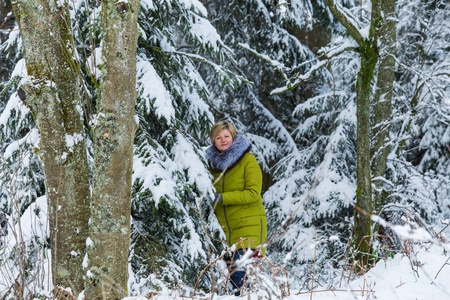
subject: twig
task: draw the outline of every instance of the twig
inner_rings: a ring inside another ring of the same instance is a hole
[[[312,272],[311,287],[311,291],[310,300],[312,300],[313,294],[313,286],[314,282],[315,266],[316,259],[317,241],[317,236],[316,229],[314,226],[314,234],[315,238],[314,242],[314,255],[313,268]]]
[[[177,297],[185,299],[197,299],[204,300],[208,298],[203,298],[196,296],[197,297],[191,296],[193,297],[187,296],[177,295]],[[148,292],[147,295],[147,299],[149,299],[154,295],[161,295],[161,293],[157,292]]]
[[[441,267],[437,273],[434,279],[436,279],[441,271],[444,267],[444,266],[449,264],[448,261],[450,260],[450,256],[446,261]]]
[[[450,225],[450,223],[446,224],[441,221],[441,224],[447,225],[435,235],[439,236],[445,229],[447,229]]]
[[[326,290],[319,290],[304,292],[299,292],[295,295],[299,295],[313,293],[331,292],[363,292],[363,290],[349,290],[333,289],[330,289]]]
[[[230,249],[229,249],[215,260],[209,264],[203,269],[198,278],[195,284],[193,295],[195,296],[198,283],[200,279],[206,270],[212,265],[222,258],[228,253],[232,250]]]

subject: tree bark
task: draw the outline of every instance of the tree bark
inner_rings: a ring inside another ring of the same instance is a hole
[[[355,225],[353,237],[353,244],[358,253],[356,257],[361,263],[361,267],[368,263],[367,259],[370,255],[371,249],[372,223],[369,215],[371,214],[373,209],[372,198],[370,158],[370,85],[373,78],[375,65],[377,60],[372,46],[366,41],[361,48],[361,66],[356,85],[357,97],[357,154],[356,173],[357,181],[356,202],[357,208],[355,211]]]
[[[71,32],[71,23],[67,8],[59,5],[60,1],[28,0],[14,2],[14,11],[20,26],[29,81],[21,85],[20,96],[30,108],[41,136],[39,154],[44,170],[48,205],[53,283],[55,287],[71,288],[77,294],[83,290],[84,284],[82,265],[88,228],[90,193],[89,186],[89,175],[82,120],[82,116],[79,110],[81,104],[79,95],[78,64],[73,60],[74,54]]]
[[[356,85],[357,97],[357,164],[356,168],[357,180],[357,210],[355,210],[355,226],[353,238],[353,246],[357,249],[356,260],[359,261],[361,270],[372,264],[371,251],[372,253],[372,222],[370,216],[373,211],[371,172],[370,129],[370,110],[371,84],[374,77],[374,72],[379,56],[378,44],[379,25],[382,17],[380,7],[380,1],[373,0],[372,7],[371,22],[369,32],[369,38],[360,46],[361,66]]]
[[[377,46],[379,25],[381,20],[380,0],[372,0],[372,10],[371,21],[368,39],[364,39],[359,32],[349,20],[335,5],[333,0],[325,0],[326,3],[330,10],[346,29],[359,45],[359,53],[361,57],[361,65],[356,84],[357,118],[357,156],[356,169],[357,185],[356,198],[355,223],[353,235],[353,245],[356,251],[355,259],[359,262],[361,269],[370,264],[372,240],[372,223],[370,216],[373,211],[371,172],[370,129],[370,112],[371,84],[374,77],[374,71],[377,64],[379,55]]]
[[[395,61],[394,57],[395,53],[396,35],[395,6],[397,1],[393,0],[381,0],[381,9],[383,13],[383,18],[379,32],[379,37],[382,47],[377,78],[377,89],[373,101],[372,132],[372,177],[375,178],[384,176],[386,171],[387,159],[390,150],[389,143],[391,104],[395,71]],[[374,207],[378,213],[386,203],[386,193],[383,189],[383,181],[374,180],[374,185],[376,189],[374,192]]]
[[[89,261],[89,268],[86,295],[87,299],[120,299],[127,296],[128,266],[130,231],[131,186],[134,132],[134,112],[136,96],[136,63],[137,27],[138,0],[120,2],[112,1],[102,1],[102,34],[103,38],[102,59],[102,66],[101,99],[97,109],[97,122],[94,129],[94,157],[92,198],[90,231],[89,235],[93,242],[88,251]]]

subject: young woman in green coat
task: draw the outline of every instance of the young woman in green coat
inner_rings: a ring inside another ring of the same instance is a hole
[[[262,173],[254,155],[250,153],[251,145],[244,136],[236,134],[236,130],[232,123],[226,121],[222,121],[215,124],[210,131],[210,135],[212,146],[207,149],[206,154],[208,159],[216,193],[214,201],[214,211],[225,234],[229,246],[236,244],[237,250],[233,259],[238,260],[244,253],[246,249],[258,249],[262,255],[266,250],[260,247],[265,241],[267,237],[267,222],[265,210],[262,203],[261,191],[262,187]],[[230,276],[233,287],[238,290],[234,295],[240,295],[239,291],[243,284],[245,272],[241,271],[236,271]],[[240,239],[244,243],[237,243]]]

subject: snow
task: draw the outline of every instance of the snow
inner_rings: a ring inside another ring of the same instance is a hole
[[[377,299],[390,300],[415,300],[450,299],[450,288],[448,284],[450,279],[450,268],[449,257],[441,246],[424,243],[420,245],[414,245],[411,250],[411,258],[400,253],[389,259],[379,261],[375,266],[364,275],[352,280],[340,279],[333,289],[329,289],[313,286],[313,293],[306,291],[298,291],[290,290],[290,296],[282,298],[288,300],[304,300],[308,299],[323,300],[373,300]],[[152,299],[158,300],[181,299],[181,294],[177,297],[174,291],[167,290],[160,292],[156,291]],[[267,291],[253,291],[243,295],[245,299],[269,299]],[[201,296],[201,300],[205,298],[219,300],[243,299],[230,295],[206,294]],[[138,300],[147,298],[137,296],[124,298],[123,300]]]
[[[157,149],[150,147],[146,147],[146,150],[152,158],[149,162],[144,158],[134,157],[133,166],[133,177],[132,175],[133,184],[138,179],[142,181],[142,190],[149,189],[152,193],[155,206],[158,206],[160,199],[164,197],[171,198],[176,198],[175,192],[176,184],[172,177],[173,172],[176,172],[177,167],[175,163],[166,157],[164,160],[158,161],[154,158],[160,157],[160,156],[157,150],[162,150],[159,145]]]
[[[202,161],[200,160],[198,154],[194,150],[192,146],[189,141],[185,139],[183,135],[179,134],[177,136],[178,141],[171,150],[174,156],[174,162],[177,166],[177,167],[187,171],[187,184],[196,184],[200,191],[204,191],[209,190],[211,183],[211,179],[208,171]]]
[[[264,196],[265,204],[278,204],[270,212],[287,218],[278,221],[285,226],[292,217],[304,222],[291,225],[286,231],[280,245],[292,248],[281,256],[281,264],[287,264],[299,258],[313,260],[321,246],[343,242],[341,237],[333,230],[322,232],[317,240],[313,238],[316,232],[314,227],[315,215],[333,216],[338,210],[337,205],[349,206],[355,197],[354,172],[342,170],[353,166],[342,161],[354,160],[351,143],[356,117],[352,79],[355,75],[359,59],[354,53],[342,54],[344,50],[358,46],[355,40],[338,36],[319,52],[329,59],[321,60],[306,56],[307,49],[284,30],[275,25],[271,30],[271,42],[268,49],[256,54],[244,39],[240,46],[254,53],[282,72],[294,76],[286,85],[272,91],[273,94],[284,92],[322,70],[335,68],[337,54],[345,62],[334,71],[334,89],[319,88],[311,98],[298,100],[292,116],[292,126],[287,127],[262,105],[259,98],[250,91],[250,114],[257,113],[264,119],[262,129],[267,135],[245,133],[255,146],[255,155],[265,164],[264,171],[273,171],[275,183]],[[162,51],[171,53],[169,59],[187,58],[180,75],[188,77],[186,81],[171,80],[161,67],[149,58],[137,57],[137,88],[146,112],[164,120],[170,129],[159,139],[153,137],[140,154],[134,156],[133,183],[140,182],[140,189],[149,191],[151,201],[157,208],[163,198],[181,215],[178,223],[172,218],[167,222],[182,233],[181,242],[170,244],[183,254],[185,266],[168,261],[169,279],[181,278],[182,268],[190,269],[189,262],[202,268],[207,258],[205,239],[194,220],[192,208],[198,209],[203,199],[197,194],[211,192],[211,180],[198,142],[187,133],[190,120],[194,125],[203,115],[210,121],[214,120],[209,99],[203,99],[199,89],[208,94],[212,82],[205,83],[196,63],[209,59],[201,51],[181,52],[180,49],[190,49],[186,38],[181,45],[173,28],[167,27],[168,36],[160,39],[154,32],[142,32],[144,38],[160,42]],[[443,232],[441,240],[436,239],[434,231],[410,224],[402,225],[392,224],[373,214],[373,222],[391,229],[406,247],[404,252],[378,262],[374,268],[359,277],[342,270],[343,276],[328,277],[320,283],[335,287],[333,291],[314,283],[312,292],[299,288],[295,278],[309,275],[289,273],[290,295],[284,299],[445,299],[450,299],[450,275],[448,230]],[[31,273],[30,277],[51,278],[49,251],[35,246],[34,241],[41,245],[47,242],[48,230],[46,196],[26,205],[19,224],[14,212],[7,216],[10,232],[20,232],[26,243],[41,252],[30,258],[42,264],[42,274]],[[403,188],[410,191],[415,203],[429,215],[435,213],[433,200],[443,208],[448,207],[448,180],[425,181],[422,174],[406,171],[408,176]],[[187,34],[192,36],[203,46],[209,46],[215,51],[227,49],[216,30],[207,19],[207,10],[199,0],[181,0],[176,2],[187,8]],[[154,295],[152,299],[174,299],[193,296],[189,293],[181,293],[187,283],[179,282],[180,288],[171,289],[154,273],[144,280],[133,272],[130,264],[129,292]],[[426,120],[423,137],[418,146],[428,150],[424,159],[438,159],[442,154],[435,145],[438,141],[445,151],[450,145],[450,130],[448,126],[437,130],[437,125]],[[310,1],[283,1],[277,13],[288,21],[295,19],[296,24],[312,23],[313,7]],[[17,127],[10,129],[19,131],[30,112],[17,95],[13,94],[0,115],[0,125],[6,126],[11,118],[15,118]],[[39,133],[34,127],[23,137],[4,145],[3,160],[11,159],[28,144],[38,145]],[[264,276],[261,280],[264,289],[252,291],[246,299],[277,298],[281,291]],[[338,2],[338,8],[360,32],[362,38],[369,37],[369,27],[356,17],[351,18],[350,1]],[[0,256],[0,293],[12,285],[6,274],[13,274],[9,278],[16,279],[17,269],[4,264]],[[283,50],[273,51],[279,45],[296,44],[298,59],[296,68],[287,66]],[[87,60],[89,72],[100,80],[101,46]],[[278,18],[267,7],[268,1],[256,0],[252,14]],[[16,44],[21,48],[20,32],[16,26],[1,48],[6,49]],[[1,236],[6,248],[0,248],[7,256],[18,243],[17,235]],[[26,73],[25,62],[22,58],[17,64],[11,76],[32,82]],[[311,135],[317,123],[333,121],[333,128],[322,135]],[[60,155],[65,158],[72,147],[83,140],[83,135],[66,135],[66,144],[69,150]],[[221,299],[238,299],[232,295],[203,294],[198,298]],[[194,200],[187,206],[182,195],[186,187],[193,190]],[[393,166],[397,155],[389,155],[389,166],[395,176],[404,171]],[[75,10],[84,10],[83,0],[74,0],[70,16],[75,17]],[[441,225],[440,229],[450,222],[448,211],[436,216]],[[161,2],[145,0],[141,4],[148,9],[160,9]],[[309,66],[309,71],[296,75],[288,72],[302,66]],[[208,62],[218,73],[225,73],[223,64]],[[174,4],[169,1],[162,1],[175,17],[177,13]],[[38,290],[41,295],[50,295],[51,283]],[[393,124],[403,118],[403,125],[414,119],[402,115],[393,120]],[[399,182],[378,177],[376,179],[395,187]],[[245,68],[249,60],[239,57],[240,67]],[[280,158],[281,162],[272,168],[267,163]],[[185,108],[188,121],[177,116]],[[419,124],[412,122],[411,131],[420,131]],[[28,159],[22,159],[21,164],[25,169],[30,164]],[[89,256],[85,255],[82,264],[87,269]],[[442,108],[442,119],[449,120],[446,110]],[[421,80],[418,76],[410,81],[418,86]],[[94,9],[92,20],[98,19],[99,11]],[[418,19],[415,26],[419,32],[423,26]],[[94,241],[87,237],[86,246],[91,247]],[[328,267],[318,263],[316,272]],[[444,105],[449,104],[449,98],[441,96]],[[352,227],[348,218],[340,222]],[[235,117],[232,106],[226,112]],[[19,199],[24,198],[19,190],[15,196]],[[319,179],[314,189],[310,189],[315,179]],[[426,111],[426,107],[421,106],[416,112]],[[364,8],[370,5],[370,1],[363,1]],[[332,103],[334,108],[332,112],[326,107]],[[71,250],[70,255],[77,256],[81,254]],[[136,296],[124,299],[148,299]],[[333,260],[322,253],[326,261]],[[82,117],[82,108],[78,106],[78,111]],[[153,285],[159,285],[160,289],[153,289]],[[398,57],[399,65],[404,64]],[[282,143],[273,142],[278,138]]]
[[[320,300],[373,300],[377,299],[408,300],[449,299],[450,295],[450,288],[448,284],[450,280],[449,245],[441,242],[436,243],[420,242],[410,242],[408,255],[400,254],[380,261],[365,274],[348,280],[345,275],[341,278],[335,278],[336,282],[332,290],[313,285],[313,293],[301,290],[290,290],[290,295],[282,299],[291,300],[315,299]],[[47,235],[47,219],[46,215],[47,201],[45,196],[37,199],[24,213],[21,219],[21,231],[26,241],[37,235],[43,237]],[[164,288],[160,290],[147,290],[153,295],[152,299],[158,300],[181,299],[188,295],[181,295],[178,290]],[[262,290],[246,292],[245,299],[269,299],[268,290]],[[221,300],[241,299],[232,295],[202,294],[200,298],[205,298]],[[11,238],[6,241],[9,249],[15,246],[13,235],[7,235]],[[131,296],[123,298],[123,300],[133,300],[148,299],[142,296]],[[50,276],[49,264],[42,263],[46,276]],[[0,286],[5,286],[3,275],[0,279]],[[328,240],[336,240],[336,236],[330,236]],[[71,255],[79,255],[72,251]],[[86,257],[83,265],[88,262]],[[88,271],[87,276],[93,275]],[[16,231],[20,229],[16,225]],[[313,240],[310,245],[314,246]],[[288,253],[286,259],[290,258]],[[273,294],[279,291],[272,291]],[[86,244],[90,244],[89,239]]]
[[[35,128],[34,128],[22,138],[18,140],[13,142],[7,146],[3,155],[4,158],[7,159],[11,157],[16,151],[20,151],[22,146],[26,143],[35,144],[36,146],[40,138],[40,136],[37,129]],[[27,160],[23,159],[25,164]]]
[[[303,74],[300,74],[293,78],[295,79],[292,83],[290,79],[286,85],[286,86],[273,89],[270,93],[271,95],[280,94],[286,92],[292,88],[293,87],[297,86],[302,82],[310,78],[317,71],[323,67],[327,65],[328,62],[325,60],[321,61],[319,61],[313,66],[309,69],[307,73]]]
[[[66,146],[68,147],[70,152],[73,152],[73,146],[79,143],[84,141],[84,137],[81,134],[77,133],[73,133],[72,135],[66,134],[65,137]]]
[[[84,269],[88,268],[88,265],[89,261],[88,254],[86,253],[83,259],[82,266]]]
[[[192,33],[196,35],[204,45],[208,44],[214,48],[214,51],[219,51],[219,45],[224,45],[217,31],[211,24],[208,20],[204,18],[197,15],[191,15],[195,21],[191,23]]]
[[[89,247],[93,246],[94,244],[93,240],[89,237],[88,237],[86,241],[86,246]]]
[[[207,15],[207,11],[206,9],[200,1],[196,0],[181,0],[180,2],[184,4],[186,8],[187,8],[193,7],[204,16],[206,17]]]
[[[413,259],[398,253],[394,258],[381,261],[365,275],[355,280],[342,284],[338,286],[339,292],[326,291],[313,294],[313,299],[320,299],[324,300],[335,299],[337,295],[339,300],[356,299],[396,299],[400,300],[415,299],[419,300],[436,299],[449,299],[450,295],[450,288],[448,285],[450,278],[450,265],[446,265],[448,262],[448,257],[440,246],[429,247],[425,244],[414,249],[418,255]],[[311,293],[305,293],[304,295],[292,296],[286,299],[310,299]]]
[[[100,80],[101,76],[101,71],[99,67],[101,65],[102,59],[102,49],[101,47],[97,47],[96,49],[95,47],[93,54],[89,56],[86,62],[88,71],[91,72],[89,73],[97,79],[95,80]]]
[[[137,89],[139,94],[146,99],[145,103],[148,113],[153,105],[158,117],[164,117],[167,121],[170,124],[175,115],[175,110],[172,104],[171,95],[164,85],[162,80],[150,62],[139,57],[137,59]]]

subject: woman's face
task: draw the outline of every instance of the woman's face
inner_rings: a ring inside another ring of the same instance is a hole
[[[219,132],[219,134],[215,137],[215,141],[214,144],[217,149],[222,152],[227,150],[231,145],[233,143],[233,139],[231,134],[229,130],[225,129],[224,129]]]

